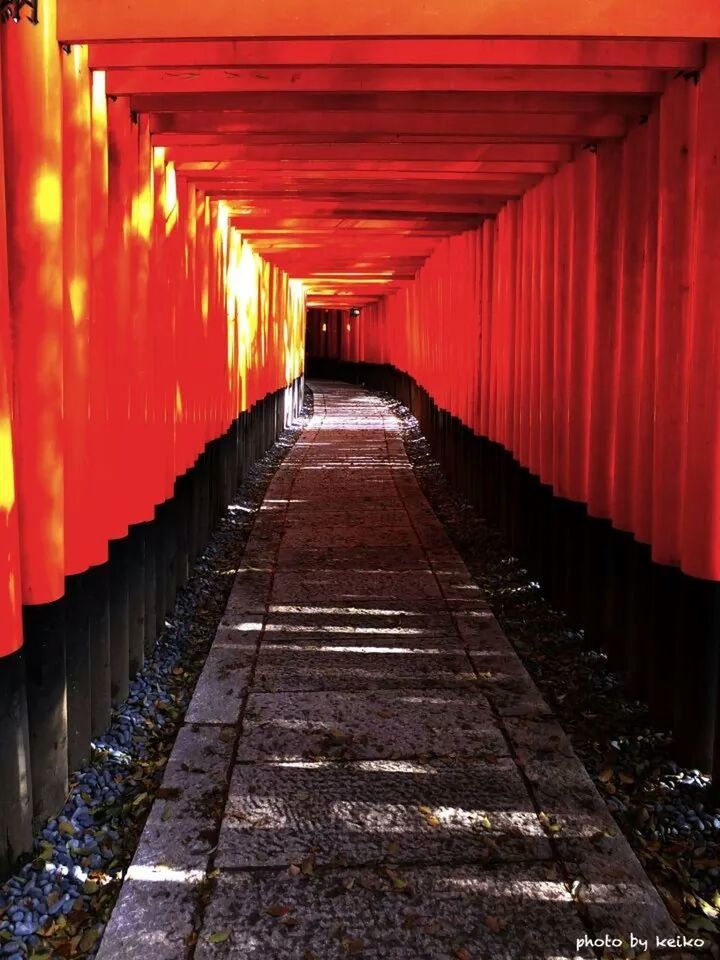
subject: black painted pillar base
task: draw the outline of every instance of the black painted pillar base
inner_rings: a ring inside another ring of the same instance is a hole
[[[38,823],[55,814],[64,802],[68,784],[67,707],[65,636],[66,601],[62,599],[52,603],[25,607],[23,613],[24,645],[32,786],[34,823]]]
[[[111,672],[111,703],[116,707],[127,698],[129,685],[129,546],[127,537],[109,542],[109,581]]]
[[[90,712],[90,728],[92,738],[100,736],[107,728],[110,722],[111,704],[111,650],[110,627],[110,575],[109,562],[89,569],[85,575],[85,593],[88,611],[91,681]]]
[[[0,877],[10,872],[18,856],[30,849],[32,840],[32,789],[30,771],[30,745],[27,704],[24,654],[22,650],[0,659],[0,770],[2,774],[0,781]]]
[[[85,588],[86,575],[80,574],[66,578],[66,662],[67,678],[68,768],[71,772],[83,766],[88,760],[91,735],[91,656],[89,606]]]
[[[145,524],[137,524],[130,527],[128,537],[128,625],[129,679],[133,678],[142,668],[145,655],[145,618],[146,614],[145,593],[146,586],[145,571]]]

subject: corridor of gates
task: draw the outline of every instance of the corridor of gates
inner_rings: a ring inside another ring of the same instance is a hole
[[[389,960],[720,957],[720,697],[720,7],[716,0],[455,2],[268,0],[240,7],[231,0],[0,0],[0,956],[9,960],[383,957]]]

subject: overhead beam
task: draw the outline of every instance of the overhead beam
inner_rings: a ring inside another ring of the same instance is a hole
[[[720,13],[716,0],[695,0],[692,4],[679,0],[656,0],[651,4],[612,0],[590,3],[573,0],[548,0],[530,5],[526,0],[486,0],[481,4],[443,0],[366,0],[362,3],[342,4],[328,0],[266,0],[238,8],[236,0],[203,0],[202,4],[175,3],[170,10],[165,2],[145,0],[58,0],[58,37],[65,42],[247,36],[251,37],[348,36],[436,36],[561,37],[720,37]]]
[[[239,137],[216,136],[213,143],[208,135],[176,134],[155,135],[153,143],[168,147],[168,158],[176,162],[205,161],[286,160],[358,161],[419,162],[432,163],[449,161],[464,162],[524,162],[565,163],[572,159],[574,149],[569,145],[552,143],[520,142],[493,144],[468,144],[421,142],[382,143],[292,142],[269,144],[249,144]]]
[[[174,161],[178,173],[192,177],[202,175],[210,177],[233,175],[258,178],[282,176],[293,179],[348,178],[367,178],[371,176],[387,179],[442,179],[495,180],[505,179],[510,175],[519,177],[554,173],[558,167],[556,163],[493,161],[441,161],[431,164],[421,161],[324,161],[320,160],[272,161],[247,160],[243,161]]]
[[[152,134],[193,133],[215,136],[225,134],[263,134],[303,140],[312,135],[323,135],[336,141],[348,135],[363,138],[374,135],[388,136],[394,139],[400,136],[455,136],[468,140],[500,137],[507,140],[548,139],[618,138],[626,133],[626,119],[616,114],[496,113],[453,114],[444,112],[344,111],[267,112],[259,114],[208,111],[149,115]]]
[[[174,69],[158,68],[114,68],[107,71],[106,88],[109,95],[177,95],[197,92],[218,93],[314,92],[319,93],[447,91],[470,92],[546,92],[573,91],[578,93],[656,95],[664,90],[665,78],[660,70],[613,68],[595,69],[591,68],[497,67],[473,66],[451,67],[340,67],[294,67]]]
[[[408,39],[308,39],[296,40],[248,39],[131,43],[94,43],[88,52],[92,69],[159,67],[193,73],[204,67],[235,69],[282,67],[301,68],[322,66],[339,67],[377,66],[386,67],[498,67],[636,69],[673,71],[698,69],[704,65],[704,46],[701,42],[669,40],[495,39],[469,37],[451,38],[414,38]],[[73,5],[80,0],[64,0]],[[71,41],[59,33],[60,40]],[[407,38],[408,29],[401,33]],[[518,0],[528,6],[527,0]],[[579,5],[578,0],[568,0]]]
[[[628,116],[648,113],[653,100],[646,96],[554,92],[486,93],[446,91],[440,92],[417,91],[413,92],[346,93],[301,93],[293,92],[271,93],[220,93],[198,92],[178,94],[137,94],[130,97],[130,109],[138,113],[225,112],[256,114],[277,114],[306,111],[313,113],[329,111],[358,112],[408,112],[497,113],[502,112],[544,114],[563,113],[613,113]]]

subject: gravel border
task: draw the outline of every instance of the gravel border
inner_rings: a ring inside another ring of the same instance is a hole
[[[131,681],[128,699],[114,712],[108,732],[92,744],[89,764],[73,776],[67,801],[57,818],[49,820],[34,842],[33,856],[0,889],[0,959],[5,960],[49,960],[94,956],[163,776],[164,769],[224,609],[244,548],[270,479],[299,436],[312,412],[312,397],[307,392],[302,417],[282,433],[268,453],[251,468],[178,596],[175,608],[142,671]]]
[[[564,615],[546,600],[539,585],[511,552],[500,534],[466,501],[452,490],[413,414],[389,394],[379,394],[400,422],[402,439],[420,485],[477,582],[481,585],[501,626],[572,741],[573,747],[587,768],[606,803],[684,935],[713,940],[713,947],[700,955],[720,957],[720,808],[708,777],[674,762],[670,734],[655,728],[643,703],[627,699],[620,676],[609,669],[606,654],[589,646],[582,631],[570,628]],[[694,953],[674,954],[675,958],[701,956]]]

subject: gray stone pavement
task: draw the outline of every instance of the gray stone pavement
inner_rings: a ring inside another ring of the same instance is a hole
[[[228,960],[277,958],[320,960],[353,956],[394,960],[519,960],[602,956],[603,949],[576,945],[587,938],[669,937],[676,932],[664,906],[546,704],[506,638],[415,480],[394,418],[379,401],[359,388],[321,382],[313,384],[316,414],[268,488],[223,618],[98,955],[101,960]]]

